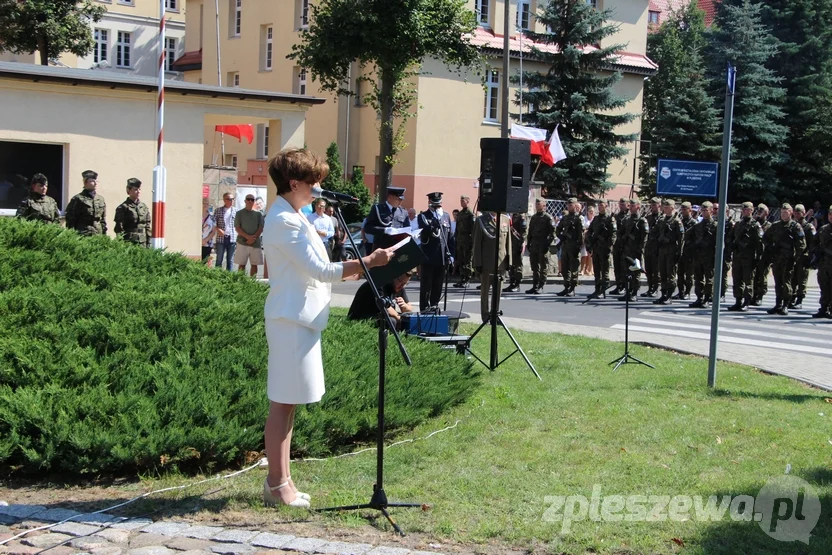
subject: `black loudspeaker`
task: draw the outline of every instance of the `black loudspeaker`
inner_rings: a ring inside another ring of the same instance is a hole
[[[481,152],[481,161],[479,185],[480,192],[478,204],[478,210],[485,211],[511,213],[528,212],[531,156],[530,152],[531,142],[527,140],[502,138],[482,138],[480,142]]]

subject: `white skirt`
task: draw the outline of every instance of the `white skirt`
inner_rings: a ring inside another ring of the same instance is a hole
[[[306,404],[320,401],[325,391],[321,349],[321,332],[283,319],[266,319],[265,324],[266,334],[269,351],[268,366],[267,395],[270,401],[287,404]]]

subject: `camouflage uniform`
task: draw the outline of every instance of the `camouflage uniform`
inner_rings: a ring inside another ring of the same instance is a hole
[[[630,263],[625,259],[630,258],[642,261],[644,254],[649,232],[649,225],[646,219],[639,214],[631,214],[622,220],[622,226],[619,230],[619,234],[624,238],[624,242],[621,257],[621,264],[624,269],[629,269]],[[634,301],[640,287],[640,281],[637,275],[633,279],[629,280],[629,285],[627,294]]]
[[[759,257],[755,273],[752,305],[759,306],[768,289],[768,278],[772,264],[771,253],[766,251],[767,246],[764,241],[762,251]],[[767,220],[758,220],[764,233],[769,230],[772,224]],[[765,207],[765,205],[759,205],[758,208]]]
[[[128,198],[116,208],[114,217],[115,225],[115,233],[123,238],[125,241],[149,248],[152,234],[151,231],[151,216],[150,211],[144,203],[138,200],[135,202]]]
[[[51,196],[33,192],[20,203],[17,209],[16,217],[29,220],[33,220],[48,223],[60,223],[60,213],[56,202]]]
[[[815,227],[813,223],[805,219],[805,208],[801,205],[796,205],[795,210],[795,214],[797,222],[802,228],[804,232],[806,243],[806,247],[803,252],[799,254],[796,260],[794,272],[792,280],[792,288],[794,296],[791,304],[788,308],[798,309],[802,309],[802,302],[805,296],[808,283],[811,258],[816,248],[817,235]]]
[[[65,218],[67,228],[76,230],[80,234],[85,236],[102,235],[107,233],[106,212],[106,203],[103,196],[92,191],[85,190],[72,197],[66,209]]]
[[[658,252],[658,230],[657,223],[661,216],[660,214],[651,212],[645,218],[649,228],[648,236],[643,255],[644,269],[649,290],[640,296],[644,297],[653,297],[659,288],[660,284],[659,279]],[[659,199],[654,197],[651,201],[651,206],[660,202]]]
[[[512,249],[512,264],[509,273],[510,282],[508,287],[503,291],[507,292],[518,291],[523,277],[523,259],[522,255],[527,231],[527,223],[525,214],[516,213],[511,216],[512,227],[511,231],[512,235],[511,243]]]
[[[607,213],[598,213],[590,224],[586,236],[586,246],[587,252],[591,253],[595,280],[595,291],[590,297],[595,298],[606,295],[606,289],[609,285],[610,255],[613,245],[616,241],[617,231],[616,218]]]
[[[473,261],[473,233],[476,218],[469,208],[460,209],[456,219],[455,240],[455,257],[458,262],[460,271],[460,282],[456,285],[467,284],[474,274]]]
[[[681,258],[679,259],[677,284],[679,293],[677,298],[684,299],[688,299],[693,286],[694,276],[694,261],[692,249],[686,241],[682,250]],[[681,216],[680,220],[682,224],[685,237],[687,237],[687,232],[691,230],[698,222],[689,215],[687,217]],[[690,203],[683,203],[683,205]]]
[[[732,231],[730,245],[733,262],[733,293],[736,304],[728,309],[733,311],[742,310],[753,301],[753,287],[756,271],[762,251],[762,239],[764,232],[758,221],[748,215],[736,223]]]
[[[684,229],[682,221],[672,212],[670,215],[664,215],[657,220],[658,266],[661,288],[661,297],[654,302],[654,304],[669,304],[676,287],[676,271],[678,262],[684,246]],[[675,207],[675,201],[667,199],[663,202],[663,206]]]
[[[627,290],[627,269],[621,266],[622,256],[624,241],[620,233],[617,233],[615,241],[612,251],[613,257],[613,264],[615,279],[616,289],[612,294],[618,294]],[[621,207],[621,201],[626,200],[622,198],[619,202],[619,210],[614,217],[617,230],[621,230],[623,221],[629,214],[625,204],[624,208]]]
[[[716,243],[718,228],[716,220],[712,216],[695,224],[686,234],[685,247],[690,253],[694,264],[694,273],[696,301],[688,306],[692,308],[704,307],[712,302],[713,292],[714,270]],[[707,201],[702,206],[710,206],[711,202]]]
[[[578,284],[578,277],[580,265],[580,253],[583,242],[583,224],[580,214],[568,214],[561,219],[556,228],[556,235],[561,240],[562,272],[564,283],[564,290],[558,293],[559,296],[572,296]],[[577,203],[577,199],[568,199],[569,204]]]
[[[823,317],[832,318],[832,223],[828,223],[820,229],[817,238],[815,254],[815,259],[818,269],[817,278],[820,291],[820,307],[818,311],[813,317],[818,318]],[[830,213],[832,213],[832,207],[830,207]]]
[[[776,306],[767,312],[773,314],[788,314],[788,306],[792,297],[792,278],[797,257],[805,251],[806,241],[803,229],[794,219],[787,222],[781,220],[775,223],[765,232],[764,239],[766,250],[771,253],[772,267],[775,282]],[[784,204],[782,209],[791,208],[789,204]]]
[[[554,240],[555,224],[551,215],[544,211],[535,213],[528,222],[527,247],[530,257],[530,263],[533,276],[533,287],[526,293],[536,293],[541,291],[546,283],[549,270],[549,248]]]

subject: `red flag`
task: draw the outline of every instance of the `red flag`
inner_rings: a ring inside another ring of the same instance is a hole
[[[545,150],[542,155],[541,162],[549,166],[552,166],[558,162],[567,158],[567,156],[560,141],[557,129],[559,126],[556,127]]]
[[[237,138],[241,142],[245,137],[250,145],[254,139],[253,129],[251,124],[243,124],[241,125],[219,125],[215,126],[215,131],[223,133]]]

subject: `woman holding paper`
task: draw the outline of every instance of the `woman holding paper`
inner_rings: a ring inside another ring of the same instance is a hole
[[[265,327],[269,349],[267,389],[270,405],[265,432],[266,451],[269,462],[269,472],[264,485],[264,502],[269,505],[282,504],[297,507],[310,507],[309,496],[296,490],[290,475],[290,448],[296,404],[317,403],[325,392],[321,350],[321,333],[327,324],[331,294],[331,283],[359,273],[362,268],[358,260],[332,263],[314,227],[300,211],[314,200],[312,188],[327,176],[329,169],[327,163],[317,155],[305,149],[290,148],[279,152],[269,163],[269,174],[277,189],[278,196],[266,215],[263,235],[263,247],[270,264],[270,291],[265,304]],[[379,249],[363,259],[368,268],[385,265],[392,257],[392,249]]]

